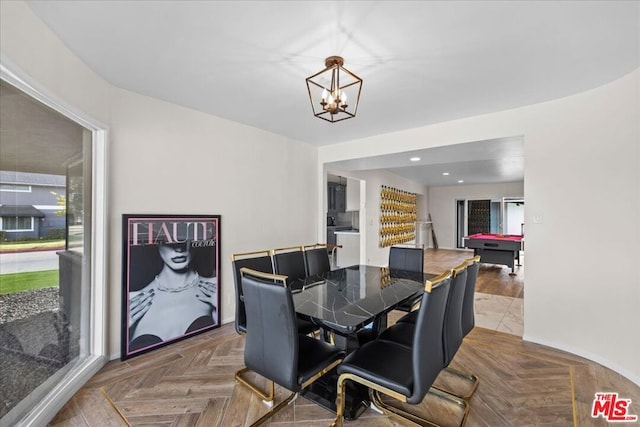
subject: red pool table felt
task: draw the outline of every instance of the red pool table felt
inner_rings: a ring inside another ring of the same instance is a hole
[[[475,239],[496,240],[500,240],[521,241],[524,237],[521,235],[505,235],[499,234],[481,233],[471,235],[466,238],[471,239]]]

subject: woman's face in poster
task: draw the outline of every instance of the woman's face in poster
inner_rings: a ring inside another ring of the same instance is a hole
[[[187,241],[184,243],[167,243],[159,245],[159,254],[164,263],[173,270],[178,271],[187,269],[191,260],[191,255]]]

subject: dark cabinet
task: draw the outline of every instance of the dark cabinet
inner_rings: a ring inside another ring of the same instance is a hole
[[[332,213],[341,212],[345,212],[346,208],[346,186],[341,184],[329,182],[328,185],[328,212]]]

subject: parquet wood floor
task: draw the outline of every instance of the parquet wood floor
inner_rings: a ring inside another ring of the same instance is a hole
[[[236,334],[232,323],[220,328],[124,362],[111,361],[83,387],[52,420],[50,426],[246,426],[268,410],[255,395],[234,381],[234,373],[243,366],[244,338]],[[620,375],[595,363],[567,353],[524,341],[516,336],[477,327],[467,337],[452,363],[452,367],[477,374],[481,383],[470,401],[470,411],[466,425],[475,427],[522,426],[607,426],[603,418],[591,419],[590,413],[594,392],[615,391],[632,401],[629,413],[640,414],[640,388]],[[294,403],[280,412],[266,425],[312,427],[329,425],[333,418],[333,413],[300,396]],[[457,424],[460,418],[459,408],[429,395],[422,403],[410,409],[424,414],[446,426]],[[457,261],[468,257],[469,252],[438,250],[427,263],[426,271],[435,272],[456,265]],[[357,421],[348,422],[347,426],[398,426],[397,422],[368,409]],[[436,383],[459,389],[463,386],[443,372]],[[288,393],[276,386],[277,402]],[[435,256],[442,258],[440,266],[435,265]],[[505,286],[509,288],[518,285],[508,282]]]
[[[482,293],[512,297],[517,298],[523,298],[524,294],[524,279],[525,275],[524,260],[524,256],[521,252],[522,267],[515,267],[516,276],[510,276],[511,269],[505,266],[489,264],[481,264],[476,286],[476,291]],[[473,250],[426,249],[425,254],[424,271],[435,274],[441,272],[448,268],[452,268],[458,265],[466,259],[473,257]]]

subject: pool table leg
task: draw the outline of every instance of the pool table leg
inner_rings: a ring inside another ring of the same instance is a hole
[[[511,273],[508,274],[511,276],[516,276],[515,269],[515,263],[513,259],[512,260],[510,264],[511,264]],[[516,260],[518,260],[518,265],[519,265],[519,261],[518,259],[519,257],[519,252],[516,252],[514,258]]]

